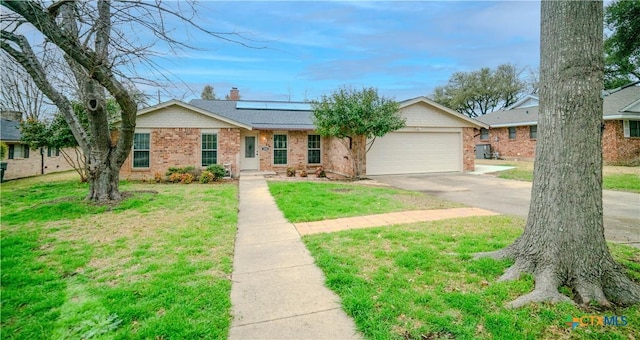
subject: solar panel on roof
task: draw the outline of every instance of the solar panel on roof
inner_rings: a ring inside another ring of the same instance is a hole
[[[248,101],[238,101],[236,104],[236,109],[246,109],[269,110],[296,111],[311,111],[311,104],[307,103],[280,102],[270,102]]]
[[[266,103],[264,102],[243,101],[242,101],[238,101],[236,104],[236,109],[262,109],[262,110],[266,109]]]

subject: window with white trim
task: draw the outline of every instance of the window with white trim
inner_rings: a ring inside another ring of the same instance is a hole
[[[149,168],[150,164],[150,133],[134,133],[133,154],[133,168]]]
[[[287,165],[287,134],[274,134],[273,161],[274,165]]]
[[[508,135],[509,139],[513,140],[516,139],[516,127],[509,127],[508,130]]]
[[[30,150],[29,146],[25,144],[10,144],[9,146],[8,155],[8,159],[18,159],[22,158],[26,159],[29,158],[29,154]]]
[[[47,150],[47,157],[56,157],[60,155],[60,149],[56,147],[48,147]]]
[[[205,167],[213,164],[217,164],[217,134],[207,133],[202,134],[201,154],[202,162],[202,166]]]
[[[623,123],[624,133],[624,137],[628,138],[633,137],[640,137],[640,121],[626,120]]]
[[[320,135],[308,135],[308,153],[307,162],[310,164],[321,164],[321,139]]]

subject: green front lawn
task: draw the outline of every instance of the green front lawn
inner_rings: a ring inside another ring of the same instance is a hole
[[[302,222],[385,213],[406,210],[437,209],[459,207],[463,205],[450,202],[425,194],[386,187],[354,184],[301,181],[268,181],[269,189],[286,218],[292,222]]]
[[[74,180],[55,181],[55,176],[43,176],[38,179],[20,180],[3,183],[1,201],[2,337],[9,339],[76,339],[96,337],[113,339],[226,338],[230,324],[230,295],[233,247],[237,220],[237,186],[230,184],[205,185],[195,184],[188,185],[122,184],[123,191],[134,191],[132,196],[115,206],[95,205],[82,201],[88,188]]]
[[[473,260],[471,253],[499,249],[511,243],[521,232],[524,220],[513,217],[500,216],[457,219],[390,227],[352,230],[335,233],[304,236],[304,241],[327,277],[327,285],[340,296],[346,312],[353,317],[359,330],[369,339],[634,339],[640,332],[640,306],[601,312],[597,310],[584,311],[566,303],[556,305],[542,304],[511,310],[503,308],[504,303],[533,290],[532,276],[526,276],[515,282],[496,282],[497,278],[512,264],[508,261],[497,261],[489,259]],[[592,316],[625,316],[628,324],[624,326],[587,326],[571,330],[566,323],[568,317]],[[611,243],[612,252],[617,259],[626,266],[636,281],[640,281],[640,250]]]
[[[640,193],[640,167],[606,166],[603,167],[603,189]],[[498,172],[497,175],[499,178],[526,181],[532,182],[533,178],[533,162],[519,161],[502,161],[480,160],[478,164],[487,164],[507,166],[514,166],[514,169]]]

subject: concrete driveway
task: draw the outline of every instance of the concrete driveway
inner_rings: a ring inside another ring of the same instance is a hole
[[[403,189],[422,192],[437,196],[448,200],[505,214],[527,217],[530,203],[531,182],[527,182],[501,179],[491,175],[457,174],[430,174],[420,175],[371,176],[371,178],[379,182]],[[604,190],[603,195],[605,236],[608,240],[631,245],[640,248],[640,194]]]

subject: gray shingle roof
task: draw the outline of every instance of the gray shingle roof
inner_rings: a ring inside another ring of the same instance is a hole
[[[13,121],[5,119],[0,119],[0,140],[5,141],[20,141],[21,135],[18,122]]]
[[[501,127],[531,125],[536,125],[538,120],[538,106],[519,108],[496,111],[477,118],[481,122],[488,124],[493,127]],[[604,119],[618,119],[622,113],[621,110],[635,102],[640,100],[640,88],[639,84],[635,84],[611,93],[603,99],[603,115]],[[628,115],[630,112],[624,112]],[[637,116],[640,118],[640,114]]]
[[[312,111],[288,110],[282,110],[240,109],[235,108],[237,101],[192,99],[189,103],[191,105],[229,119],[252,127],[258,129],[267,129],[271,130],[275,129],[288,130],[314,130]]]

